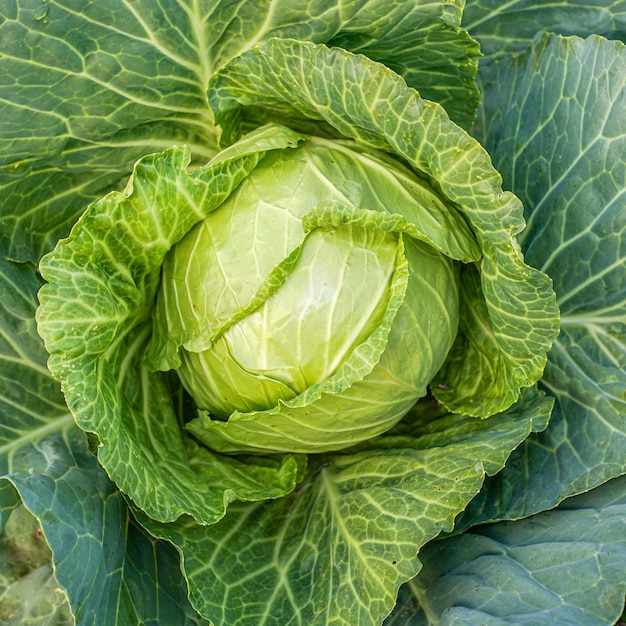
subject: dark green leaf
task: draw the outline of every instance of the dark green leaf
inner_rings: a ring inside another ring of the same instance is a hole
[[[6,0],[0,7],[0,185],[5,191],[0,208],[0,255],[11,259],[36,261],[67,232],[89,202],[122,184],[138,158],[176,144],[189,144],[195,162],[206,162],[216,151],[216,134],[205,93],[209,77],[226,62],[257,43],[274,36],[350,45],[394,66],[432,98],[448,103],[452,112],[469,125],[478,102],[474,79],[478,46],[460,29],[461,1],[424,0],[413,2],[370,0],[339,5],[318,0],[143,1],[139,4],[116,0],[86,3],[76,0]]]
[[[41,282],[33,267],[16,265],[0,260],[0,482],[0,512],[4,521],[20,497],[30,512],[38,518],[43,531],[41,546],[47,541],[52,550],[57,584],[52,576],[50,564],[36,563],[39,567],[12,582],[5,595],[17,601],[14,607],[18,624],[41,623],[28,621],[35,613],[62,621],[64,613],[57,614],[55,599],[66,597],[59,584],[67,591],[69,602],[79,624],[117,625],[152,624],[203,624],[189,605],[186,586],[180,575],[178,555],[169,545],[154,540],[135,524],[122,497],[88,448],[85,434],[77,428],[64,402],[60,388],[45,367],[47,354],[35,326],[36,293]],[[9,604],[3,602],[1,610],[9,610]],[[1,614],[0,621],[10,618],[7,614]]]
[[[429,624],[544,625],[581,624],[588,626],[607,626],[615,623],[623,611],[626,588],[626,478],[620,477],[584,495],[566,500],[556,509],[519,521],[480,526],[459,536],[431,543],[422,553],[424,568],[407,591],[414,594],[427,619],[415,620],[415,624]]]
[[[50,436],[31,446],[28,452],[20,455],[20,462],[9,479],[18,490],[26,507],[39,519],[44,534],[53,552],[56,578],[66,591],[77,623],[83,625],[130,625],[141,624],[157,626],[164,624],[197,625],[205,623],[188,605],[186,584],[180,573],[178,553],[168,544],[154,539],[136,524],[127,507],[125,500],[109,479],[87,447],[84,434],[75,427],[67,436]]]
[[[622,0],[559,0],[555,2],[538,2],[534,0],[512,0],[504,3],[499,0],[468,0],[463,16],[462,24],[480,43],[483,56],[481,63],[487,64],[500,57],[516,52],[524,52],[538,31],[548,31],[563,35],[576,35],[585,37],[591,34],[601,35],[614,39],[626,39],[626,2]]]
[[[18,505],[20,501],[18,493],[8,481],[0,479],[0,533],[2,532],[9,517],[14,508]]]
[[[573,35],[584,37],[593,34],[626,41],[626,2],[622,0],[563,0],[556,2],[536,2],[532,0],[519,0],[503,3],[498,0],[469,0],[464,13],[463,24],[480,43],[482,55],[478,83],[481,89],[482,96],[474,130],[474,135],[483,140],[492,122],[498,93],[502,94],[510,82],[511,65],[519,63],[525,64],[524,56],[536,34],[542,30],[568,36]],[[520,53],[523,58],[515,60]]]
[[[34,315],[37,304],[36,294],[41,282],[34,267],[27,265],[16,265],[0,259],[0,349],[0,469],[0,477],[12,472],[23,451],[51,433],[73,429],[74,423],[58,385],[52,378],[46,367],[47,354],[40,338],[37,334]],[[3,486],[3,503],[11,498]]]
[[[545,35],[536,40],[527,63],[510,66],[500,92],[490,94],[501,103],[487,141],[506,183],[523,199],[529,224],[522,237],[528,260],[551,275],[561,310],[562,331],[550,354],[542,384],[556,399],[555,411],[547,432],[532,437],[514,454],[503,474],[493,479],[488,489],[473,503],[461,527],[483,520],[517,518],[552,507],[564,498],[586,490],[626,471],[626,216],[624,190],[626,186],[626,50],[623,44],[594,37],[585,40]]]

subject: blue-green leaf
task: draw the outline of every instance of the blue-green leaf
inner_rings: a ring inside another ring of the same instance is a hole
[[[481,624],[490,625],[579,624],[587,626],[611,626],[623,612],[626,589],[626,478],[620,477],[586,494],[564,501],[557,509],[532,516],[526,520],[478,526],[462,535],[431,543],[422,553],[423,569],[404,592],[415,597],[421,609],[405,624],[424,625]],[[412,605],[405,596],[405,606]]]
[[[602,35],[612,39],[626,39],[626,2],[622,0],[560,0],[556,2],[537,2],[533,0],[512,0],[503,3],[499,0],[468,0],[463,15],[462,25],[480,42],[483,58],[480,63],[485,65],[501,57],[518,52],[524,52],[538,31],[546,31],[564,35],[576,35],[584,37],[590,34]]]
[[[77,624],[102,626],[146,624],[156,625],[165,624],[199,625],[205,623],[192,609],[187,600],[187,586],[180,574],[178,554],[168,544],[156,540],[139,527],[132,516],[122,495],[110,481],[87,446],[84,433],[75,428],[65,436],[50,436],[34,445],[25,453],[20,455],[20,462],[9,479],[18,490],[25,505],[39,520],[44,535],[52,550],[56,578],[66,591]]]
[[[548,431],[530,438],[512,457],[506,469],[471,507],[462,526],[481,520],[515,518],[550,508],[566,497],[580,493],[626,471],[626,201],[626,47],[598,37],[583,39],[543,35],[536,39],[528,59],[502,68],[502,88],[489,93],[499,106],[487,139],[496,165],[502,171],[505,182],[523,199],[529,223],[521,241],[530,262],[551,274],[562,314],[562,330],[550,353],[542,384],[556,399],[555,411]]]
[[[550,32],[567,36],[575,35],[583,37],[594,34],[626,42],[626,2],[622,0],[560,0],[556,2],[536,2],[532,0],[514,0],[504,3],[497,0],[469,0],[464,11],[463,25],[480,43],[482,55],[477,80],[482,96],[475,124],[472,133],[484,142],[487,134],[493,126],[493,119],[499,106],[505,106],[511,95],[505,96],[506,89],[511,86],[511,73],[514,65],[519,72],[526,62],[525,55],[535,35],[540,32]]]

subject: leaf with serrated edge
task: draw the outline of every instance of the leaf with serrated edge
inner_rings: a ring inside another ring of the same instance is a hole
[[[379,624],[393,607],[399,585],[419,571],[421,564],[416,558],[421,546],[441,532],[451,529],[454,518],[480,488],[486,471],[493,474],[502,467],[510,450],[520,443],[532,429],[545,428],[552,402],[528,389],[517,406],[489,421],[438,413],[430,420],[420,411],[403,424],[399,435],[393,432],[345,453],[316,456],[304,480],[294,493],[272,502],[232,504],[225,519],[210,527],[200,527],[187,517],[163,526],[140,514],[138,519],[154,534],[171,540],[181,551],[192,603],[200,613],[217,624],[328,626],[334,624],[367,626]]]
[[[602,626],[615,623],[623,611],[626,588],[626,478],[619,477],[583,495],[566,500],[556,509],[520,521],[478,526],[460,536],[433,542],[422,553],[424,567],[410,587],[428,621],[415,620],[415,624],[484,624],[488,625],[581,624],[588,626]]]
[[[490,486],[472,503],[459,528],[486,520],[513,519],[553,507],[564,498],[589,489],[626,471],[626,265],[624,191],[626,184],[626,46],[594,36],[586,40],[545,35],[537,38],[525,64],[515,60],[514,70],[502,71],[502,91],[489,94],[499,102],[500,113],[494,120],[488,145],[507,184],[523,199],[528,215],[528,227],[522,236],[528,260],[551,274],[562,313],[562,331],[551,351],[541,384],[556,398],[554,414],[547,432],[532,437],[513,455],[505,472],[486,483]]]

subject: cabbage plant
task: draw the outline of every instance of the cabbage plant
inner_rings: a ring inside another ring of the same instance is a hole
[[[21,502],[36,518],[50,551],[28,569],[1,571],[0,617],[21,623],[32,616],[78,624],[265,624],[614,623],[623,608],[626,505],[624,427],[625,306],[623,193],[625,170],[623,7],[595,8],[567,0],[557,4],[474,2],[249,2],[131,3],[15,0],[0,11],[0,102],[2,309],[0,436],[0,508],[7,564],[13,562],[20,539]],[[598,585],[566,573],[571,563]],[[44,591],[29,599],[32,584]]]

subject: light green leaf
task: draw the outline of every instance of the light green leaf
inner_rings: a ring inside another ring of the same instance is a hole
[[[0,601],[0,621],[19,624],[43,624],[45,619],[65,619],[55,608],[67,593],[77,624],[98,624],[102,626],[145,623],[204,624],[189,606],[185,584],[180,577],[178,555],[166,544],[155,541],[134,523],[123,498],[87,447],[85,434],[75,426],[59,387],[45,367],[47,354],[35,326],[36,294],[41,282],[33,266],[16,265],[0,260],[0,483],[0,511],[4,520],[20,499],[39,520],[44,534],[36,543],[51,546],[57,583],[51,573],[49,551],[44,562],[26,578],[14,579]],[[7,562],[0,557],[0,567]]]
[[[194,161],[204,163],[216,153],[216,134],[205,92],[210,75],[229,60],[269,36],[284,36],[356,47],[404,72],[412,84],[422,84],[431,97],[448,102],[455,114],[469,125],[477,104],[477,92],[472,80],[476,70],[477,45],[459,27],[462,1],[422,0],[416,3],[382,0],[339,4],[307,0],[180,1],[169,3],[147,0],[138,5],[117,0],[84,4],[76,0],[13,0],[0,6],[0,156],[0,186],[5,192],[0,210],[0,255],[13,259],[37,261],[70,227],[90,201],[123,184],[138,157],[178,144],[190,145]],[[433,80],[433,66],[437,67],[437,80]]]
[[[583,624],[587,626],[608,626],[615,623],[623,612],[626,589],[626,478],[620,477],[579,497],[566,500],[557,509],[533,516],[525,520],[476,527],[460,536],[433,542],[422,553],[423,569],[409,587],[424,613],[411,624],[468,625]]]
[[[623,44],[593,37],[586,40],[545,35],[536,39],[527,63],[503,73],[509,80],[502,85],[500,112],[489,134],[489,145],[508,185],[522,198],[528,213],[528,227],[522,238],[528,260],[551,274],[562,313],[562,330],[550,354],[542,384],[557,399],[549,430],[528,440],[514,455],[506,469],[473,505],[462,525],[493,519],[516,518],[550,508],[566,497],[587,490],[626,471],[626,250],[625,193],[626,183],[626,50]]]
[[[485,474],[499,471],[509,452],[534,429],[546,427],[552,402],[528,389],[519,405],[489,420],[444,414],[438,409],[430,418],[423,410],[402,423],[400,430],[343,453],[316,456],[297,490],[281,499],[259,503],[233,503],[225,519],[210,527],[200,527],[187,517],[163,526],[141,515],[139,519],[152,533],[172,541],[181,551],[192,603],[200,613],[217,624],[329,626],[335,624],[367,626],[379,624],[393,607],[399,585],[419,571],[421,564],[416,558],[421,546],[444,530],[450,530],[455,516],[481,486]]]
[[[116,484],[140,507],[157,519],[170,522],[184,513],[192,514],[199,523],[213,523],[222,517],[230,500],[278,497],[292,490],[304,462],[291,454],[265,461],[214,457],[212,465],[196,461],[196,445],[183,435],[171,395],[176,388],[167,374],[149,371],[143,361],[151,330],[151,315],[164,255],[190,228],[223,201],[264,155],[251,148],[231,158],[188,173],[189,149],[175,148],[140,161],[124,193],[113,192],[89,207],[70,237],[41,261],[42,276],[51,282],[41,289],[38,328],[50,352],[49,367],[62,384],[69,407],[81,429],[97,433],[100,443],[98,458]],[[268,127],[256,133],[263,146],[285,147],[295,136],[279,127]]]
[[[446,210],[445,204],[432,192],[431,196],[425,198],[424,204],[415,203],[409,207],[406,203],[390,203],[385,206],[386,211],[373,211],[368,208],[367,202],[363,202],[358,212],[343,203],[324,201],[303,217],[303,226],[305,230],[326,226],[335,228],[344,224],[348,224],[373,227],[388,232],[404,233],[413,238],[424,242],[446,256],[466,263],[479,261],[482,254],[465,220],[454,208]]]
[[[268,153],[220,209],[189,232],[164,261],[163,276],[155,312],[155,326],[148,358],[152,367],[164,370],[181,366],[180,348],[198,352],[206,349],[232,325],[260,307],[285,279],[298,261],[306,232],[317,218],[331,213],[321,208],[329,203],[346,205],[344,212],[334,210],[343,223],[347,218],[355,225],[366,226],[363,219],[356,220],[356,212],[363,217],[362,207],[379,208],[378,221],[387,221],[386,230],[406,232],[433,246],[446,256],[462,261],[478,261],[481,253],[467,223],[454,207],[448,206],[432,188],[397,160],[384,153],[366,148],[353,142],[294,135],[286,143],[295,149]],[[238,141],[215,157],[223,160],[235,150],[241,150],[244,142]],[[205,250],[201,260],[194,254],[197,249]],[[237,276],[237,288],[234,292],[230,281]],[[277,186],[276,171],[281,172],[281,183]],[[270,234],[271,246],[261,243]],[[294,189],[306,189],[306,193],[294,193]],[[205,289],[207,284],[213,285],[210,293]],[[264,225],[260,232],[258,222]]]
[[[404,231],[405,222],[392,215],[388,220],[378,218],[380,212],[356,209],[348,215],[363,226],[358,231],[367,243],[366,252],[371,251],[376,237],[386,245],[376,253],[377,262],[388,262],[391,276],[384,276],[390,297],[378,323],[352,350],[336,371],[303,388],[297,395],[279,400],[272,408],[265,410],[234,411],[226,421],[214,419],[205,411],[187,426],[193,434],[211,448],[225,452],[264,451],[323,452],[340,449],[381,434],[397,423],[418,399],[426,395],[428,384],[439,368],[453,341],[458,325],[456,312],[458,308],[458,275],[452,262],[429,248],[407,238],[389,236],[394,229]],[[313,263],[304,262],[301,271],[305,284],[296,284],[296,289],[290,292],[289,280],[299,275],[296,268],[278,294],[267,302],[291,312],[299,294],[303,293],[310,280],[309,269]],[[343,222],[343,229],[347,228],[345,207],[331,204],[306,216],[304,222],[311,227],[314,213],[320,227]],[[326,283],[337,269],[342,288],[348,283],[347,260],[336,263],[339,253],[330,252],[334,264],[326,268],[327,258],[322,256],[319,273]],[[297,332],[314,340],[308,352],[315,354],[320,342],[318,329],[302,330],[298,324]],[[347,290],[349,313],[353,304],[353,293],[362,288],[363,278],[354,272],[355,288]],[[341,308],[341,300],[332,299],[333,310]],[[355,245],[344,249],[351,258],[355,253]],[[271,331],[259,333],[265,340]],[[369,276],[374,275],[369,261]],[[312,230],[324,235],[326,230]],[[325,337],[324,346],[332,343]],[[332,332],[340,337],[341,331]]]
[[[480,369],[484,362],[467,349],[468,335],[460,333],[451,358],[437,378],[437,397],[452,410],[486,416],[503,409],[514,401],[521,387],[532,385],[541,375],[545,362],[545,354],[557,332],[557,313],[549,278],[524,264],[514,237],[523,227],[521,204],[514,195],[502,192],[500,178],[483,149],[450,120],[440,106],[422,99],[386,67],[338,49],[331,50],[321,45],[274,39],[232,61],[210,81],[209,100],[223,129],[223,140],[232,142],[238,135],[242,108],[249,106],[261,107],[290,106],[302,115],[323,120],[336,128],[344,135],[400,156],[439,189],[448,202],[455,205],[469,223],[483,252],[480,264],[481,288],[484,296],[488,318],[480,320],[481,330],[493,336],[492,370]],[[302,75],[307,77],[304,89]]]

